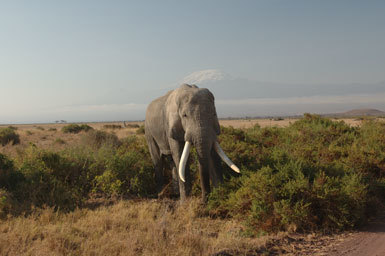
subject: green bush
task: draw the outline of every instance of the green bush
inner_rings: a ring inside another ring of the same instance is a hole
[[[111,124],[110,124],[103,125],[103,128],[108,129],[122,129],[122,126],[121,125]]]
[[[224,128],[219,138],[222,146],[235,163],[241,165],[242,177],[235,177],[231,172],[227,172],[227,182],[215,190],[210,196],[208,205],[210,213],[215,216],[241,218],[245,223],[249,234],[256,234],[261,231],[296,230],[341,230],[359,225],[375,212],[375,206],[384,202],[385,194],[385,124],[371,120],[366,122],[360,127],[351,127],[343,122],[334,122],[316,115],[305,114],[305,117],[286,128],[268,127],[263,129],[258,126],[242,130],[231,128]]]
[[[16,187],[19,181],[23,180],[23,176],[22,175],[14,166],[14,165],[13,161],[9,160],[5,155],[1,154],[0,155],[0,188],[4,188],[8,189],[8,190]]]
[[[92,191],[102,193],[109,196],[116,194],[135,196],[149,196],[155,194],[155,189],[153,165],[152,165],[144,138],[130,137],[123,141],[122,145],[114,152],[106,153],[104,155],[110,154],[107,160],[103,158],[98,160],[96,166],[102,167],[99,175],[95,177],[94,188]]]
[[[141,135],[141,134],[145,134],[145,129],[144,125],[142,125],[136,130],[136,134]]]
[[[17,206],[18,208],[17,202],[14,201],[11,192],[10,194],[7,190],[0,188],[0,218],[6,218],[8,214],[15,214],[13,213],[17,212]]]
[[[340,177],[329,177],[320,171],[313,181],[304,175],[304,167],[298,162],[289,162],[274,169],[270,167],[264,167],[256,172],[250,172],[242,177],[236,187],[230,190],[219,188],[212,193],[208,206],[212,214],[223,216],[230,216],[242,219],[250,230],[256,232],[261,230],[266,231],[292,230],[305,231],[320,229],[328,230],[350,228],[364,220],[365,216],[364,212],[367,199],[367,185],[363,182],[362,177],[356,174],[345,175]]]
[[[4,155],[0,153],[0,218],[5,218],[8,214],[12,214],[17,212],[18,205],[16,201],[15,201],[11,192],[8,191],[15,190],[20,182],[24,180],[23,175],[14,167],[14,163],[10,160]]]
[[[141,126],[138,124],[125,123],[124,126],[127,128],[138,128]]]
[[[134,197],[152,196],[155,194],[154,175],[153,168],[144,138],[130,137],[118,145],[110,143],[103,143],[96,147],[85,145],[69,148],[56,152],[40,149],[35,146],[28,147],[15,164],[5,156],[0,154],[0,189],[4,188],[19,203],[25,205],[24,210],[31,206],[48,206],[63,210],[71,210],[82,205],[93,193],[105,197],[115,196]]]
[[[54,142],[54,144],[62,145],[66,144],[66,141],[60,138],[57,138]]]
[[[50,206],[65,210],[69,210],[81,205],[86,198],[88,185],[89,184],[87,170],[82,162],[75,161],[63,153],[62,154],[38,149],[34,147],[30,147],[25,153],[24,157],[21,162],[19,167],[20,171],[24,177],[24,181],[18,184],[18,189],[14,191],[14,195],[17,199],[36,206]]]
[[[7,145],[8,143],[12,143],[12,145],[18,144],[20,143],[20,139],[18,134],[16,133],[14,128],[13,127],[9,127],[7,128],[0,128],[0,144],[3,146]]]
[[[63,127],[62,130],[65,133],[78,133],[82,131],[88,132],[89,131],[93,129],[93,128],[86,124],[79,125],[77,124],[70,124]]]
[[[83,134],[82,140],[83,144],[89,145],[93,147],[99,148],[103,145],[107,144],[114,147],[118,147],[121,143],[116,135],[103,131],[97,130],[92,130],[84,135]]]

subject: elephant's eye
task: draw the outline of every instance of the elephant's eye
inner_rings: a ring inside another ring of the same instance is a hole
[[[183,114],[183,117],[187,117],[187,114]]]

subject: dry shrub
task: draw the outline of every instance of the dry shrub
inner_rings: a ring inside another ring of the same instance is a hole
[[[136,130],[136,134],[141,135],[141,134],[145,134],[145,129],[144,125],[142,125]]]
[[[89,131],[93,129],[93,128],[86,124],[79,125],[77,124],[70,124],[63,127],[62,130],[65,133],[78,133],[82,131],[88,132]]]
[[[110,124],[103,125],[103,128],[106,129],[122,129],[122,126],[121,125],[111,124]]]
[[[124,126],[127,128],[138,128],[141,126],[138,124],[128,124],[126,122]]]
[[[91,131],[83,135],[82,140],[83,144],[91,146],[96,148],[100,148],[101,146],[106,145],[114,147],[118,147],[121,143],[117,136],[115,134],[104,132],[106,131],[95,130],[91,130]]]
[[[54,144],[62,145],[66,144],[66,141],[60,138],[57,138],[54,142]]]
[[[12,143],[12,145],[18,144],[20,143],[20,139],[18,134],[14,131],[17,130],[11,127],[7,127],[9,128],[1,128],[0,131],[0,144],[3,146],[8,145],[6,144]]]

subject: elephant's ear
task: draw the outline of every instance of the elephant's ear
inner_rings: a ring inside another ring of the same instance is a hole
[[[220,134],[220,126],[217,115],[215,105],[215,98],[213,94],[207,89],[206,88],[207,92],[207,93],[209,97],[209,98],[214,106],[215,117],[214,120],[214,130],[217,136],[218,135]]]
[[[216,135],[220,135],[220,126],[216,112],[215,110],[214,126],[214,130],[216,134]]]
[[[185,137],[184,139],[185,134],[181,121],[180,117],[179,117],[178,113],[174,114],[171,114],[169,118],[169,133],[168,133],[171,138],[178,141],[184,141]]]
[[[179,113],[179,110],[180,102],[177,96],[177,91],[180,89],[176,89],[178,90],[173,91],[169,96],[166,103],[166,108],[167,122],[168,128],[167,132],[168,132],[167,136],[175,140],[180,141],[184,141],[185,132],[184,131]]]

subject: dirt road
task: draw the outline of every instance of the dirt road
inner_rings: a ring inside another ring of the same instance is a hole
[[[381,215],[364,228],[357,232],[353,233],[349,235],[341,241],[336,244],[331,244],[328,250],[324,251],[326,252],[321,255],[340,256],[385,256],[385,211]]]

